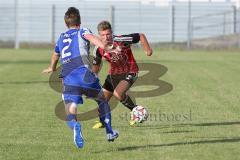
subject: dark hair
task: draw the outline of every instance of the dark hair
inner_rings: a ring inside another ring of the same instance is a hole
[[[98,25],[97,27],[98,31],[103,31],[108,29],[112,30],[111,24],[107,21],[101,21]]]
[[[70,7],[65,14],[64,19],[67,26],[67,27],[80,26],[81,22],[81,19],[80,14],[78,9],[74,7]]]

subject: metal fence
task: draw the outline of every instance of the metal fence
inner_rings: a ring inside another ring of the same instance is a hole
[[[218,36],[238,33],[239,23],[239,12],[231,2],[220,2],[216,3],[210,2],[181,2],[173,1],[167,6],[159,6],[152,4],[145,5],[138,2],[123,2],[119,1],[115,2],[95,1],[83,1],[68,3],[54,4],[48,5],[50,4],[38,3],[24,4],[20,3],[4,4],[0,4],[0,42],[5,43],[15,42],[15,47],[18,48],[20,43],[52,43],[57,40],[60,33],[66,30],[63,19],[63,15],[68,7],[73,6],[79,8],[81,13],[83,26],[90,28],[95,33],[97,33],[96,27],[98,22],[102,20],[108,20],[112,23],[115,34],[123,34],[135,32],[142,32],[146,34],[151,43],[156,43],[162,42],[173,43],[179,42],[188,44],[190,48],[193,40],[201,38],[217,37]]]
[[[212,13],[196,16],[191,17],[190,21],[189,22],[188,39],[188,43],[189,47],[191,47],[195,44],[199,44],[199,42],[204,43],[205,40],[205,46],[210,44],[211,41],[214,41],[216,45],[217,41],[223,48],[223,46],[227,47],[231,47],[231,46],[240,48],[240,39],[239,34],[240,28],[239,30],[240,18],[239,20],[240,11],[235,6],[231,6],[233,7],[223,12],[220,12]]]

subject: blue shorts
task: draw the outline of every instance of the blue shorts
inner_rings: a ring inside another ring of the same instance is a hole
[[[63,100],[67,103],[73,102],[77,104],[83,104],[82,94],[83,96],[83,94],[87,96],[87,97],[96,98],[97,98],[98,94],[101,92],[102,88],[99,82],[99,80],[91,70],[85,67],[81,67],[74,70],[69,74],[65,77],[63,79],[63,86],[64,84],[63,91]]]

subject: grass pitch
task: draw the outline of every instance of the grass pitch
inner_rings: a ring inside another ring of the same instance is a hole
[[[129,159],[144,160],[148,159],[159,160],[191,160],[195,159],[208,160],[238,160],[240,143],[240,121],[239,117],[240,109],[240,73],[240,56],[239,52],[221,51],[183,51],[155,49],[152,57],[145,56],[143,52],[135,49],[135,56],[138,62],[151,63],[164,65],[169,70],[158,79],[165,81],[173,85],[173,91],[160,96],[136,98],[138,104],[146,106],[151,114],[147,122],[136,127],[130,127],[128,123],[128,110],[120,104],[112,111],[113,127],[120,132],[120,137],[113,143],[107,143],[104,129],[95,130],[91,128],[96,119],[82,122],[85,146],[82,150],[76,149],[73,143],[72,133],[68,128],[65,123],[57,118],[54,111],[56,104],[61,101],[61,94],[56,92],[49,87],[48,80],[49,76],[41,74],[42,69],[46,68],[49,63],[51,51],[30,49],[24,50],[0,49],[0,97],[1,101],[0,132],[0,160],[34,159],[51,160],[75,159],[122,160]],[[90,110],[95,105],[87,100],[84,106],[79,108],[79,112]],[[155,86],[136,86],[131,90],[135,91],[152,90]],[[100,76],[102,83],[108,70],[105,63]],[[159,68],[154,68],[155,71],[160,72]]]

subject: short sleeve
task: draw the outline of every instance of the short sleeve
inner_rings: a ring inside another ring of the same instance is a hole
[[[134,43],[138,43],[140,40],[140,34],[138,33],[135,33],[131,34],[125,36],[132,37],[132,41],[130,42]]]
[[[55,48],[55,53],[57,53],[57,55],[60,55],[60,51],[58,43],[56,43]]]
[[[140,34],[138,33],[134,33],[130,34],[118,36],[115,36],[114,39],[115,41],[124,42],[130,44],[138,43],[140,40]]]
[[[89,34],[93,34],[90,29],[86,28],[82,28],[80,31],[81,38],[82,37],[84,37],[84,35]]]
[[[54,50],[57,55],[60,55],[61,51],[60,50],[60,44],[61,38],[63,34],[61,34],[56,44],[55,45],[55,50]]]

